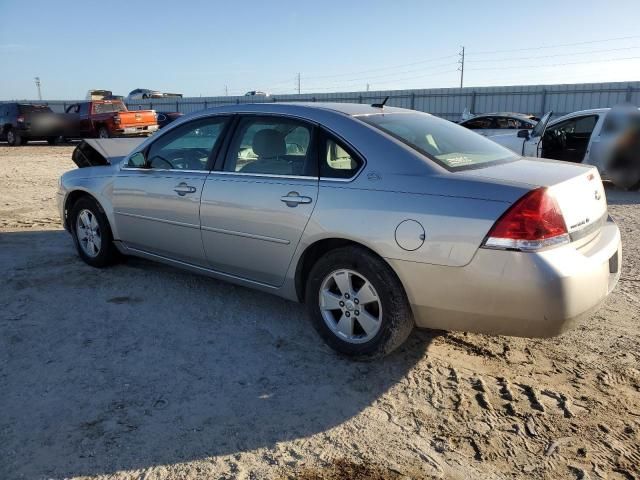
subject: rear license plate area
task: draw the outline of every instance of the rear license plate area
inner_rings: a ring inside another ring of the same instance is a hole
[[[619,267],[619,262],[618,257],[619,259],[618,251],[616,251],[616,252],[609,260],[609,272],[612,274],[618,273]]]

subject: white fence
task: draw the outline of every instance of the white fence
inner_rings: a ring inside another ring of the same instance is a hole
[[[225,96],[217,97],[200,97],[141,100],[127,103],[130,109],[154,109],[158,111],[176,111],[187,113],[222,105],[231,104],[263,102],[332,102],[371,103],[378,102],[389,96],[388,105],[424,111],[456,122],[467,107],[474,114],[493,112],[520,112],[540,115],[552,109],[555,116],[586,109],[608,107],[625,103],[640,105],[640,82],[616,82],[612,83],[550,85],[426,89],[285,95],[275,95],[268,97]],[[61,112],[74,101],[52,101],[33,102],[46,103],[55,111]]]

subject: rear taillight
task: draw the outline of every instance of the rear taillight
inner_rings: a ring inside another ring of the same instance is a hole
[[[18,124],[19,123],[23,123],[25,120],[24,116],[23,115],[19,115],[16,120]]]
[[[121,119],[120,119],[119,115],[115,115],[113,119],[113,120],[115,124],[119,124],[121,123]]]
[[[489,248],[518,250],[523,251],[533,251],[560,244],[569,243],[570,239],[562,213],[555,199],[546,188],[539,188],[528,193],[511,206],[496,222],[485,239],[483,246]]]

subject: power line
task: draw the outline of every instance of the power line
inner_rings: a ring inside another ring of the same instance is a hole
[[[305,75],[305,79],[312,79],[333,78],[337,77],[354,75],[392,69],[428,63],[439,60],[447,59],[457,57],[459,54],[454,54],[438,57],[433,57],[429,59],[424,59],[419,61],[408,63],[400,64],[377,68],[337,74],[325,75],[313,76],[309,76]]]
[[[495,59],[481,59],[477,60],[472,58],[466,61],[474,63],[484,62],[482,63],[491,62],[501,62],[536,59],[568,56],[583,55],[619,51],[623,51],[636,49],[640,48],[640,46],[630,46],[632,47],[627,47],[611,49],[607,49],[595,50],[580,52],[573,52],[558,54],[554,54],[538,56],[520,57],[503,58]]]
[[[456,69],[448,69],[448,70],[433,72],[427,74],[401,78],[379,82],[376,82],[376,86],[388,84],[405,82],[418,79],[423,78],[442,75],[447,74],[457,73],[459,71]],[[317,86],[319,87],[309,87],[305,89],[312,92],[317,91],[335,90],[341,88],[335,86],[323,87]],[[359,85],[359,82],[351,82],[351,84]]]
[[[499,50],[489,51],[485,51],[471,52],[475,55],[500,53],[520,51],[534,50],[552,48],[564,47],[609,42],[622,40],[635,39],[640,38],[640,35],[634,35],[632,36],[620,37],[605,39],[572,43],[563,44],[547,45],[540,46],[534,47],[529,47],[514,49]]]
[[[473,71],[488,70],[502,70],[511,69],[534,68],[541,68],[561,66],[572,65],[586,64],[601,63],[606,63],[618,61],[624,61],[631,60],[640,59],[640,56],[636,56],[632,57],[616,58],[611,59],[601,60],[595,60],[576,62],[566,62],[555,64],[539,65],[522,65],[506,67],[488,67],[468,69]]]

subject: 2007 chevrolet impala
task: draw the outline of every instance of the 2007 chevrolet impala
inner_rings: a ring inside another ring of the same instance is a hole
[[[61,215],[83,261],[98,268],[111,264],[119,254],[142,256],[307,303],[314,327],[331,347],[350,356],[373,357],[390,352],[404,341],[414,326],[533,337],[558,335],[598,306],[614,287],[620,275],[621,247],[619,230],[608,215],[604,189],[595,167],[524,158],[464,128],[425,113],[379,105],[341,104],[268,104],[224,106],[183,117],[165,130],[132,148],[131,140],[95,140],[79,145],[73,158],[81,168],[62,175],[58,197]]]

